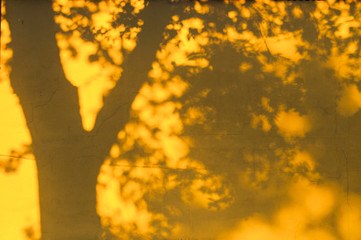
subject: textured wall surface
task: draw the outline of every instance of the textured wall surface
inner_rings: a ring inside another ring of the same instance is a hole
[[[0,239],[11,240],[167,239],[174,240],[283,240],[290,239],[361,240],[361,70],[361,1],[242,1],[180,0],[176,1],[114,0],[5,0],[1,4],[0,152]]]

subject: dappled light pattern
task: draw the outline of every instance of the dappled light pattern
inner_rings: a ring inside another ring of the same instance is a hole
[[[360,197],[355,195],[347,196],[340,194],[339,189],[333,184],[328,184],[316,185],[303,178],[300,178],[289,185],[289,193],[286,201],[275,213],[271,219],[267,218],[261,214],[257,214],[241,221],[233,230],[218,237],[219,240],[227,239],[234,240],[242,239],[247,240],[262,240],[267,239],[271,240],[282,239],[302,239],[306,240],[323,239],[327,240],[360,239],[361,217],[360,219],[361,206]],[[332,226],[332,222],[337,222],[336,226]]]
[[[306,133],[310,129],[310,125],[309,121],[306,116],[301,116],[296,112],[292,109],[287,112],[280,110],[276,117],[275,122],[279,130],[280,135],[282,135],[285,139],[289,140],[295,137],[304,137]]]
[[[26,239],[25,229],[29,228],[33,229],[33,235],[34,239],[39,238],[40,231],[39,226],[39,210],[35,160],[31,150],[31,140],[24,116],[20,106],[18,97],[14,94],[10,84],[9,75],[11,68],[9,65],[12,55],[12,51],[9,45],[12,41],[8,24],[5,18],[6,11],[3,0],[1,3],[1,47],[0,94],[0,111],[1,115],[0,122],[0,192],[2,193],[0,199],[0,239]]]
[[[171,6],[160,12],[170,11],[167,21],[146,11],[157,1],[135,0],[54,0],[52,5],[57,31],[55,36],[62,67],[67,81],[76,88],[81,119],[80,130],[71,133],[86,143],[70,150],[83,151],[71,157],[91,160],[101,155],[100,167],[96,188],[96,210],[100,218],[103,239],[206,239],[229,240],[269,240],[292,239],[361,240],[361,188],[360,182],[361,130],[361,55],[361,1],[241,1],[172,0],[162,3]],[[8,226],[9,231],[0,231],[6,240],[21,225],[24,235],[37,239],[40,235],[36,183],[33,178],[36,174],[30,136],[17,97],[12,91],[9,76],[12,53],[9,27],[3,15],[5,8],[2,1],[0,108],[1,114],[8,117],[0,119],[1,142],[0,147],[0,189],[6,191],[17,188],[27,198],[22,208],[17,205],[21,199],[9,203],[19,195],[0,200],[0,212],[7,212],[0,219],[0,226]],[[104,126],[116,122],[123,128],[111,127],[113,138],[101,134]],[[19,209],[28,208],[22,216],[4,211],[15,206]],[[151,30],[161,26],[163,33],[154,39]],[[82,168],[91,164],[77,163],[73,165]],[[101,146],[100,140],[108,142],[108,146]],[[146,24],[152,18],[155,24]],[[125,114],[121,120],[115,116]],[[83,180],[79,174],[80,188]]]
[[[144,84],[132,105],[133,119],[118,136],[121,144],[113,146],[110,157],[99,177],[98,194],[110,194],[113,187],[117,190],[116,198],[99,198],[98,210],[103,220],[103,224],[109,226],[113,233],[124,238],[141,238],[155,236],[166,238],[184,236],[187,231],[193,236],[210,236],[215,233],[192,235],[191,224],[195,224],[201,228],[202,223],[189,223],[182,217],[185,206],[197,209],[218,210],[218,214],[234,211],[244,214],[238,229],[229,234],[220,232],[220,239],[287,239],[296,236],[306,239],[347,239],[346,235],[358,231],[353,226],[346,231],[344,207],[347,203],[348,196],[337,197],[341,190],[336,185],[317,185],[313,182],[322,182],[328,177],[323,175],[320,150],[316,150],[306,142],[310,134],[319,131],[317,107],[308,107],[312,94],[312,85],[303,84],[304,78],[309,78],[303,70],[316,54],[323,54],[321,49],[315,48],[312,38],[316,36],[297,26],[289,26],[292,22],[301,20],[312,11],[305,6],[274,2],[249,4],[228,3],[233,6],[227,14],[210,4],[196,1],[193,7],[185,11],[189,16],[174,15],[165,32],[165,40],[148,75],[152,81]],[[334,111],[344,117],[356,114],[359,109],[359,92],[356,81],[338,89],[333,99]],[[244,197],[233,196],[237,190],[251,195],[255,192],[266,199],[257,199],[260,214],[254,216],[252,212],[245,214],[240,203]],[[243,84],[249,84],[248,79],[256,78],[262,93],[242,99],[236,91],[246,94],[238,82],[233,84],[235,74],[239,74]],[[223,157],[224,167],[216,161],[215,149],[208,149],[209,153],[202,152],[203,144],[221,144],[233,144],[230,150],[241,149],[238,153],[227,152]],[[233,69],[223,64],[216,58],[218,54],[227,54],[227,46],[242,57],[231,63]],[[248,133],[248,139],[259,139],[258,129],[271,138],[255,142],[260,148],[252,147],[251,143],[237,137],[237,131]],[[226,15],[231,20],[222,27],[202,16],[209,13]],[[275,201],[284,197],[287,192],[290,201],[282,200],[280,208],[272,205],[268,216],[262,214],[262,206],[267,206],[265,200]],[[333,55],[329,55],[325,65],[319,64],[314,69],[331,67]],[[234,173],[238,174],[229,187],[224,181]],[[198,86],[197,78],[209,76],[208,82]],[[234,75],[217,75],[227,70],[238,70]],[[246,115],[233,120],[236,111]],[[113,175],[108,183],[104,180],[111,171]],[[239,106],[233,112],[226,105]],[[217,97],[224,105],[211,101]],[[359,215],[351,213],[350,218],[358,219]],[[106,209],[111,205],[118,213]],[[223,82],[217,81],[216,76],[221,77]],[[234,163],[232,157],[241,159]],[[218,125],[227,118],[225,125]],[[236,222],[229,221],[230,227]]]
[[[202,61],[187,60],[186,54],[192,53],[198,49],[194,44],[181,41],[177,38],[185,37],[188,24],[185,25],[186,30],[181,31],[175,41],[171,41],[161,50],[169,52],[158,52],[158,62],[153,62],[153,67],[149,74],[152,78],[151,82],[145,83],[132,105],[134,119],[118,135],[120,145],[114,145],[110,153],[110,158],[103,166],[99,178],[98,192],[99,196],[98,212],[102,217],[104,225],[108,225],[113,233],[127,239],[138,237],[160,236],[165,238],[182,234],[181,213],[186,205],[196,209],[207,209],[213,211],[225,209],[231,202],[232,198],[220,175],[212,175],[207,169],[205,165],[194,159],[189,158],[188,154],[191,150],[192,142],[191,138],[181,136],[185,124],[200,123],[205,120],[199,109],[193,108],[188,109],[186,118],[182,121],[179,112],[183,105],[178,100],[187,91],[188,85],[181,77],[176,75],[170,78],[174,65],[191,66],[205,66]],[[112,194],[112,184],[116,184],[120,196],[113,198],[101,197],[107,194]],[[167,195],[179,198],[175,201],[166,201]],[[108,210],[111,205],[117,210]],[[174,55],[185,56],[182,58],[173,57]],[[172,60],[180,61],[171,65]],[[175,44],[179,41],[185,44]]]
[[[339,114],[345,116],[351,116],[357,112],[361,107],[361,93],[358,88],[356,84],[351,84],[349,85],[344,87],[344,88],[341,93],[341,95],[337,103],[337,109]]]
[[[167,45],[162,48],[163,49],[156,54],[161,63],[167,71],[172,71],[175,66],[190,66],[203,68],[208,66],[208,61],[202,54],[201,47],[207,44],[208,40],[204,34],[196,35],[190,38],[191,34],[190,29],[197,32],[201,32],[204,27],[202,20],[197,18],[192,18],[179,21],[179,16],[175,16],[171,19],[175,22],[167,26],[167,29],[177,31],[177,35],[169,41]],[[151,77],[156,78],[158,77],[155,75],[150,75]]]
[[[120,167],[116,168],[107,162],[103,165],[99,178],[98,188],[99,200],[98,211],[102,218],[103,225],[109,227],[111,232],[116,235],[126,239],[130,239],[136,237],[144,237],[155,234],[162,229],[161,235],[166,235],[165,229],[169,229],[166,220],[162,214],[155,214],[150,211],[144,198],[146,191],[155,190],[160,187],[158,182],[161,169],[151,169],[144,170],[140,167],[132,170],[132,167],[127,167],[128,161],[121,161],[125,166],[120,165]],[[143,186],[146,181],[150,189]]]
[[[53,7],[56,14],[55,19],[61,30],[56,36],[60,50],[60,55],[65,74],[67,78],[74,86],[78,87],[80,108],[84,128],[88,131],[92,130],[98,112],[103,105],[103,97],[107,95],[121,76],[123,59],[136,47],[136,37],[143,22],[135,16],[144,8],[144,1],[100,1],[80,0],[76,1],[68,0],[58,0],[53,2]],[[134,23],[134,26],[127,25],[121,21],[123,14],[132,21],[139,20]]]
[[[14,239],[25,240],[29,239],[30,232],[32,239],[40,239],[40,217],[39,210],[38,187],[38,183],[36,178],[37,174],[34,158],[24,158],[14,173],[8,174],[0,173],[0,189],[2,196],[0,199],[0,239]],[[26,231],[31,229],[31,232]]]
[[[4,117],[0,121],[0,128],[2,137],[0,143],[0,170],[4,171],[9,173],[15,171],[23,158],[35,159],[31,152],[31,147],[30,149],[31,140],[29,132],[26,127],[26,123],[17,97],[13,92],[8,78],[3,78],[0,84],[0,94],[1,98],[0,105],[0,110]]]
[[[268,181],[270,176],[270,162],[266,155],[257,154],[251,155],[253,154],[245,154],[244,157],[244,161],[249,165],[241,175],[240,180],[242,183],[246,183],[249,187],[249,188],[254,189],[259,188],[260,185]]]
[[[328,217],[335,206],[334,192],[328,189],[315,186],[311,182],[323,181],[323,177],[319,172],[318,154],[303,141],[318,127],[315,109],[301,109],[300,104],[307,104],[308,92],[307,85],[301,84],[305,75],[301,66],[312,59],[317,50],[310,38],[312,34],[297,26],[289,26],[294,21],[301,21],[310,10],[301,5],[274,2],[249,4],[238,2],[228,3],[231,9],[223,10],[217,9],[215,4],[196,1],[193,6],[185,9],[185,15],[174,15],[165,31],[165,39],[148,75],[151,81],[144,84],[132,105],[133,119],[118,136],[120,143],[113,146],[110,156],[99,177],[98,191],[110,194],[112,186],[118,190],[116,199],[99,198],[98,210],[103,220],[103,224],[109,226],[113,233],[124,238],[128,234],[134,237],[160,236],[165,237],[183,236],[191,228],[181,216],[185,207],[225,211],[235,203],[242,200],[231,196],[238,187],[250,195],[255,191],[272,199],[283,197],[282,192],[287,190],[290,195],[293,191],[310,192],[302,202],[280,209],[275,218],[276,229],[261,220],[248,220],[255,229],[247,228],[240,236],[267,238],[271,236],[275,238],[292,236],[295,226],[285,220],[295,214],[295,221],[303,221],[300,234],[306,239],[312,239],[316,236],[333,239],[336,233],[323,229],[302,227],[322,222]],[[216,58],[218,54],[226,54],[227,46],[242,57],[231,64],[238,72],[226,76],[234,77],[238,74],[244,78],[256,78],[265,91],[246,100],[239,97],[235,91],[245,91],[237,84],[222,75],[223,83],[212,78],[231,67],[223,66]],[[240,164],[231,169],[239,174],[231,188],[225,184],[226,176],[230,177],[229,170],[214,162],[211,148],[209,154],[202,153],[202,140],[206,144],[232,143],[234,148],[229,150],[242,149],[240,154],[227,152],[224,164],[232,164],[231,157],[242,159]],[[354,85],[347,85],[340,91],[339,100],[333,99],[341,116],[350,116],[358,111],[358,88]],[[260,130],[274,139],[261,142],[262,148],[271,148],[263,153],[258,152],[246,142],[236,138],[232,140],[228,137],[243,126],[247,120],[249,139],[261,137],[250,132]],[[232,120],[235,113],[224,107],[233,104],[246,113],[244,118]],[[216,23],[204,15],[211,14],[227,16],[229,20],[223,19]],[[197,79],[209,75],[208,82],[198,86]],[[217,97],[226,104],[221,107],[210,99]],[[115,215],[104,206],[111,206],[120,213]],[[302,179],[292,185],[287,185],[288,179]],[[113,175],[109,184],[104,180],[110,171]],[[217,125],[228,116],[228,123]],[[274,98],[278,91],[282,91],[280,98]],[[271,185],[284,181],[278,188]],[[194,131],[201,135],[188,134]],[[284,189],[279,193],[275,192],[279,188]],[[168,202],[166,196],[173,196]],[[203,138],[202,134],[213,137]]]
[[[349,196],[348,197],[347,202],[341,206],[341,208],[338,214],[338,221],[337,219],[338,230],[342,238],[345,239],[355,240],[361,238],[361,199],[360,195],[353,194]]]
[[[9,73],[11,69],[11,68],[8,63],[8,62],[12,56],[12,49],[7,46],[11,41],[10,31],[8,23],[5,18],[6,10],[4,1],[2,1],[1,4],[1,63],[0,61],[1,67],[1,75],[0,81],[4,81],[9,79]]]

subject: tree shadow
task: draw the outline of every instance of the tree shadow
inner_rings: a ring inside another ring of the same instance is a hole
[[[263,5],[259,3],[184,1],[168,3],[153,3],[136,5],[134,1],[70,1],[70,7],[54,2],[54,13],[46,11],[48,19],[55,17],[59,29],[47,25],[45,31],[57,36],[57,43],[54,37],[45,36],[56,51],[59,44],[60,54],[51,53],[54,64],[44,70],[44,78],[35,78],[39,64],[34,62],[30,73],[20,72],[23,57],[47,62],[48,51],[20,52],[21,46],[34,47],[41,33],[36,24],[34,39],[18,40],[26,35],[16,23],[15,12],[22,8],[15,4],[10,21],[14,29],[13,87],[20,98],[33,139],[33,148],[38,162],[41,206],[61,209],[51,213],[42,209],[42,225],[46,235],[64,231],[57,237],[70,235],[70,231],[57,226],[53,218],[55,214],[78,230],[94,229],[88,236],[93,236],[99,230],[94,221],[88,224],[84,218],[95,219],[95,187],[97,183],[98,204],[96,209],[107,232],[103,238],[142,239],[189,237],[211,238],[226,231],[241,220],[259,213],[270,219],[300,179],[315,184],[323,184],[332,179],[344,187],[344,191],[359,193],[360,187],[356,183],[359,176],[358,165],[360,128],[357,123],[360,117],[359,80],[351,73],[358,69],[354,66],[345,72],[332,66],[334,57],[344,56],[351,65],[359,60],[360,50],[359,32],[355,29],[352,16],[359,5],[330,5],[326,3],[283,3],[273,2]],[[70,60],[83,57],[88,69],[99,64],[112,72],[102,78],[110,84],[97,90],[98,107],[83,111],[80,89],[87,84],[77,83],[67,72]],[[72,212],[85,213],[84,217],[68,221]],[[33,77],[29,89],[22,85],[29,75]],[[84,122],[85,111],[93,111],[91,120]],[[89,44],[89,50],[85,54],[78,46]],[[343,20],[339,12],[346,14],[352,20]],[[62,61],[62,52],[67,52],[68,58]],[[341,54],[349,50],[348,57]]]

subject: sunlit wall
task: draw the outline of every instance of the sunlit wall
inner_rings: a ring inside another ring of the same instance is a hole
[[[97,123],[97,117],[105,106],[107,98],[118,85],[127,82],[122,86],[132,87],[132,79],[124,79],[123,74],[134,71],[145,72],[144,80],[139,88],[128,90],[136,93],[124,125],[99,171],[97,189],[97,210],[104,232],[120,239],[224,239],[237,240],[294,239],[361,240],[361,190],[360,185],[361,129],[360,50],[360,16],[361,4],[356,1],[317,1],[313,2],[271,1],[165,1],[156,7],[171,12],[168,18],[157,17],[155,3],[139,0],[98,1],[84,0],[54,0],[52,8],[57,29],[56,38],[61,66],[67,80],[77,89],[82,125],[85,132],[92,134]],[[39,239],[41,234],[36,164],[36,157],[32,153],[30,132],[17,96],[13,92],[10,78],[12,53],[11,30],[6,19],[6,2],[2,1],[1,11],[0,152],[0,239]],[[145,45],[153,39],[152,32],[141,32],[154,23],[164,22],[162,38],[155,49],[148,49]],[[152,60],[144,70],[141,66],[149,54]],[[143,53],[138,53],[137,49],[145,49]],[[134,55],[138,56],[137,61],[132,60]]]

